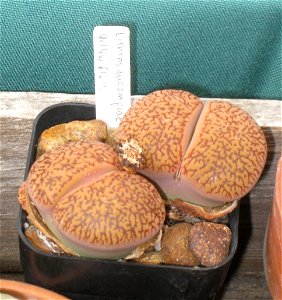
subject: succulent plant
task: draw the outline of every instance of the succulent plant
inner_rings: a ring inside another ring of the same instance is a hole
[[[213,265],[220,262],[228,254],[231,236],[228,231],[227,242],[216,245],[211,250],[222,247],[222,253],[215,252],[212,257],[202,251],[210,242],[207,237],[202,242],[197,235],[207,231],[212,237],[218,231],[222,232],[223,225],[188,224],[210,220],[214,222],[225,220],[226,214],[234,209],[239,201],[255,184],[260,176],[266,161],[267,151],[266,141],[262,130],[246,112],[231,103],[220,101],[203,102],[196,96],[188,92],[177,90],[163,90],[151,93],[134,104],[125,115],[117,131],[109,130],[103,121],[76,121],[56,126],[45,131],[39,141],[39,157],[32,166],[27,179],[22,185],[19,191],[19,199],[29,218],[36,228],[57,245],[67,254],[111,259],[122,258],[142,263],[168,263],[186,265]],[[169,227],[160,242],[165,215],[172,222],[185,222]],[[158,243],[162,244],[162,251],[153,250]],[[30,229],[29,234],[34,237],[34,232]],[[192,248],[187,247],[188,239]],[[166,211],[162,196],[166,201]],[[115,152],[117,146],[119,153]]]
[[[203,103],[199,98],[189,92],[178,90],[161,90],[150,94],[137,101],[124,116],[116,133],[117,141],[121,146],[132,140],[142,149],[144,164],[137,168],[140,173],[149,178],[158,185],[168,199],[178,199],[201,206],[217,207],[229,202],[237,201],[250,191],[259,178],[266,162],[267,146],[263,132],[251,116],[240,108],[228,102],[220,101],[212,101]]]
[[[26,202],[30,202],[35,206],[48,228],[55,236],[59,240],[76,254],[84,256],[106,258],[117,258],[124,257],[139,245],[149,240],[158,234],[164,222],[165,210],[163,201],[155,187],[142,176],[122,170],[118,155],[106,144],[98,142],[76,142],[65,144],[45,153],[36,160],[31,169],[27,179],[20,189],[20,201],[26,208]]]

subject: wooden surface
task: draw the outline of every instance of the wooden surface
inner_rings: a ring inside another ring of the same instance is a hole
[[[268,160],[261,178],[253,190],[241,201],[239,235],[239,242],[238,249],[224,284],[216,299],[271,299],[264,276],[263,263],[263,244],[266,225],[273,194],[276,166],[281,153],[281,102],[273,100],[231,100],[225,99],[242,107],[252,115],[263,129],[267,139],[268,147]],[[64,102],[86,102],[94,103],[94,95],[72,95],[62,94],[30,93],[0,92],[1,106],[1,183],[0,230],[1,250],[0,261],[1,271],[0,278],[13,279],[20,281],[24,280],[19,256],[17,226],[19,206],[17,200],[17,190],[23,179],[27,153],[33,120],[42,109],[52,104]]]

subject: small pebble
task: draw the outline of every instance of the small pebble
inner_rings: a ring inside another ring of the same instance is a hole
[[[229,254],[230,245],[232,236],[231,230],[226,225],[213,223],[209,222],[202,222],[200,223],[196,223],[192,228],[190,232],[189,239],[189,244],[190,248],[200,261],[202,265],[207,267],[214,266],[222,262]]]
[[[164,264],[171,264],[189,266],[196,266],[200,264],[198,259],[189,248],[188,241],[188,237],[190,233],[192,226],[191,224],[183,222],[183,223],[176,224],[172,226],[168,227],[164,234],[162,241],[161,252]]]

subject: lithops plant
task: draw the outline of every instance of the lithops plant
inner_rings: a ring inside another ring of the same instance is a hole
[[[20,201],[24,204],[31,202],[36,208],[47,226],[57,239],[76,254],[83,256],[105,258],[120,258],[126,256],[139,245],[149,240],[158,234],[164,222],[165,214],[164,203],[155,187],[145,179],[139,175],[122,170],[118,156],[109,145],[98,142],[77,142],[64,144],[42,155],[33,165],[26,180],[20,190]]]
[[[230,209],[225,203],[237,201],[250,191],[259,178],[266,162],[267,146],[263,132],[251,116],[238,107],[228,102],[220,101],[203,102],[197,97],[189,92],[178,90],[161,90],[152,93],[142,98],[131,107],[122,120],[116,134],[119,146],[134,140],[142,150],[145,167],[139,168],[138,171],[156,183],[164,193],[169,200],[178,199],[201,206],[216,207],[224,205],[224,214],[237,206],[235,204]],[[220,216],[217,210],[216,217]]]

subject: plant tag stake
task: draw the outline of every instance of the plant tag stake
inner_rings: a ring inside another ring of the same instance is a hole
[[[122,26],[96,26],[93,32],[94,54],[95,93],[96,111],[96,118],[105,121],[109,127],[116,128],[119,124],[121,119],[124,115],[131,105],[131,89],[130,66],[130,32],[128,27]]]

